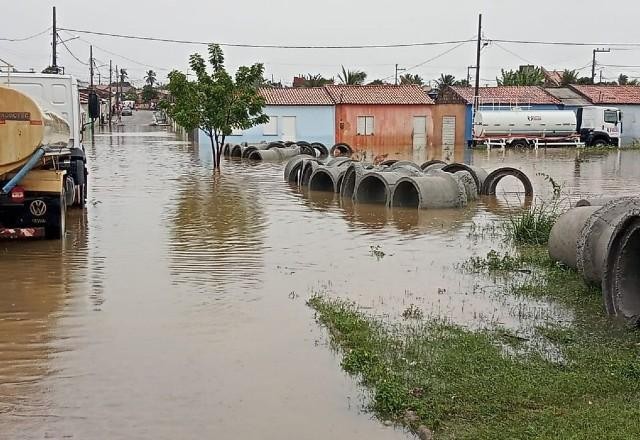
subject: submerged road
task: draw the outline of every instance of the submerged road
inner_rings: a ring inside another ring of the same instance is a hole
[[[148,126],[152,114],[138,111],[112,132],[99,131],[86,143],[90,170],[89,205],[86,212],[72,211],[67,236],[61,241],[0,242],[0,439],[249,439],[403,439],[409,435],[380,423],[361,410],[367,395],[340,368],[338,356],[327,346],[326,336],[304,301],[311,293],[320,292],[352,299],[388,320],[398,316],[409,304],[416,304],[432,315],[440,315],[472,327],[495,321],[514,327],[535,325],[539,318],[571,319],[570,314],[557,304],[496,295],[489,281],[480,286],[475,276],[462,274],[453,267],[473,254],[481,255],[497,245],[480,232],[473,236],[471,225],[488,224],[518,203],[517,198],[491,205],[477,204],[466,209],[420,212],[361,207],[342,209],[329,195],[304,195],[282,182],[282,164],[252,164],[224,161],[222,175],[212,173],[209,145],[195,146],[166,128]],[[633,151],[584,157],[569,149],[545,152],[474,152],[473,163],[490,169],[505,165],[523,166],[544,198],[552,192],[541,173],[553,175],[570,195],[627,193],[640,190],[640,155]],[[380,261],[370,253],[375,244],[386,253]],[[430,151],[435,159],[447,152]]]

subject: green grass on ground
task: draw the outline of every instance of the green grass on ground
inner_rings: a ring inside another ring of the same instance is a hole
[[[536,330],[537,336],[560,351],[563,360],[555,362],[538,350],[505,350],[505,346],[522,349],[523,342],[503,329],[474,332],[448,322],[432,320],[409,326],[384,322],[363,312],[354,304],[318,296],[309,299],[309,305],[316,310],[318,321],[327,327],[333,344],[342,354],[342,367],[349,373],[358,377],[372,395],[370,408],[380,419],[389,420],[417,431],[422,426],[429,428],[438,439],[640,439],[640,334],[604,315],[598,290],[585,286],[576,273],[552,263],[543,247],[529,247],[521,250],[517,261],[503,260],[518,267],[528,267],[532,273],[525,282],[508,287],[511,294],[553,299],[574,309],[576,318],[572,325],[562,327],[550,322]],[[495,255],[491,255],[487,264],[495,266]],[[482,260],[475,260],[474,267],[482,266]]]

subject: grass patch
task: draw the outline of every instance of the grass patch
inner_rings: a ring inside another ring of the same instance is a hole
[[[472,257],[465,262],[462,266],[466,269],[473,272],[487,271],[490,272],[502,272],[517,271],[521,270],[523,263],[520,258],[514,257],[507,253],[502,254],[492,249],[485,257]]]
[[[514,215],[509,216],[505,226],[506,235],[517,244],[529,244],[536,245],[545,244],[548,242],[551,230],[559,215],[558,213],[557,206],[542,203],[532,207],[528,210]]]
[[[370,409],[379,419],[392,421],[417,433],[427,427],[440,439],[581,439],[585,438],[622,439],[640,438],[640,333],[632,331],[617,321],[605,315],[599,290],[585,285],[577,273],[551,261],[544,246],[519,247],[517,255],[509,258],[495,254],[479,265],[490,271],[522,267],[532,269],[524,281],[505,287],[510,293],[530,297],[551,298],[575,309],[576,320],[569,328],[550,322],[535,329],[535,336],[560,353],[560,362],[535,349],[528,349],[528,340],[503,328],[474,332],[442,320],[412,321],[410,325],[389,323],[368,315],[352,303],[315,296],[307,303],[316,310],[317,320],[328,328],[333,345],[342,352],[342,367],[349,373],[356,376],[371,393]],[[506,345],[517,350],[505,350]]]

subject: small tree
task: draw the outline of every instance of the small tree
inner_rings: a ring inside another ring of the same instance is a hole
[[[517,70],[512,70],[506,71],[503,69],[501,70],[502,78],[497,78],[498,86],[540,86],[544,84],[544,75],[540,67],[530,66],[521,66],[521,68]]]
[[[440,90],[446,86],[450,86],[455,85],[456,81],[454,75],[448,74],[441,74],[440,78],[435,81],[436,83],[436,88]]]
[[[264,65],[259,62],[249,67],[245,66],[239,67],[234,78],[225,70],[223,52],[219,45],[210,43],[208,50],[212,73],[208,73],[205,61],[201,55],[197,53],[190,56],[190,68],[195,72],[196,80],[190,82],[184,73],[174,70],[169,75],[168,89],[173,99],[163,104],[169,115],[179,124],[187,130],[201,129],[210,139],[213,152],[214,169],[219,170],[222,150],[226,137],[230,135],[234,129],[247,129],[259,124],[267,123],[270,119],[262,111],[265,104],[264,98],[258,93],[257,85],[263,81]]]
[[[572,84],[577,84],[579,78],[578,76],[578,72],[575,70],[571,70],[565,69],[563,72],[561,79],[561,84],[562,86],[566,86]]]
[[[158,93],[151,85],[148,84],[144,86],[143,87],[141,95],[142,99],[145,103],[148,103],[158,98]]]

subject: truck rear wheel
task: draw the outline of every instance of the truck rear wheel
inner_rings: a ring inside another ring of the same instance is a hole
[[[87,172],[84,160],[80,159],[76,159],[72,161],[71,173],[70,173],[74,181],[78,188],[76,194],[76,199],[74,205],[81,207],[84,207],[86,204],[87,190]]]
[[[49,205],[50,212],[47,219],[47,225],[45,228],[45,238],[50,239],[62,239],[66,232],[66,196],[64,187],[60,196],[58,206],[53,205]]]
[[[512,141],[510,145],[511,147],[516,148],[524,149],[529,147],[529,144],[527,140],[523,139],[517,139],[513,141]]]
[[[593,147],[602,148],[608,145],[608,143],[603,139],[597,139],[593,141],[592,145]]]

